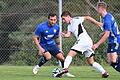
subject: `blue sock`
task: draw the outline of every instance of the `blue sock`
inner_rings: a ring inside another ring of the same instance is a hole
[[[111,63],[111,65],[116,71],[120,72],[120,63]]]
[[[44,56],[41,56],[40,59],[40,61],[38,65],[40,66],[38,67],[40,67],[48,61]]]

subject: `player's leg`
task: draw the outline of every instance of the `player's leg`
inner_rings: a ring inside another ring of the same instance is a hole
[[[120,64],[118,56],[116,52],[112,53],[108,53],[107,56],[110,57],[110,60],[109,60],[111,64],[111,65],[116,71],[120,72]]]
[[[120,72],[120,56],[119,58],[117,52],[119,52],[120,50],[120,44],[114,43],[112,44],[108,44],[107,54],[108,52],[107,56],[108,60],[113,68],[117,71]]]
[[[68,73],[68,68],[70,65],[72,61],[72,58],[78,53],[74,52],[76,51],[70,50],[65,60],[64,65],[63,71],[62,71],[57,75],[56,76],[56,77],[60,77],[64,74],[65,74],[66,72],[67,76],[71,77],[75,77],[75,76]]]
[[[62,68],[64,68],[64,56],[62,51],[60,51],[60,49],[55,45],[51,47],[53,49],[49,49],[50,53],[59,60],[60,60]],[[66,76],[70,77],[74,77],[75,76],[69,73],[66,73]],[[61,77],[59,76],[55,75],[57,76],[55,77]]]
[[[67,69],[70,65],[72,61],[72,59],[77,53],[76,54],[75,50],[70,50],[65,60],[64,64],[64,68],[66,68]]]
[[[42,46],[45,50],[44,54],[43,52],[42,54],[40,58],[39,57],[39,62],[33,69],[33,73],[36,74],[37,74],[37,73],[42,65],[44,65],[47,61],[51,59],[51,55],[48,51],[48,47],[46,46]]]
[[[63,66],[64,68],[64,56],[62,50],[61,52],[57,45],[52,45],[50,46],[49,46],[48,50],[51,54],[53,56],[59,60],[60,60],[62,68]]]
[[[45,64],[47,61],[51,59],[51,54],[48,52],[46,52],[43,54],[44,55],[40,57],[40,61],[39,62],[33,69],[33,73],[36,74],[37,74],[41,66]]]
[[[62,52],[59,52],[56,56],[57,59],[60,60],[62,68],[64,68],[64,57]]]
[[[87,59],[88,64],[95,68],[96,69],[100,72],[102,73],[102,77],[105,78],[107,78],[109,75],[105,69],[98,63],[94,61],[94,53],[91,53],[94,51],[91,51],[91,49],[87,51],[85,51],[84,55],[85,53],[85,56]]]
[[[51,59],[51,54],[48,52],[46,52],[43,54],[44,55],[40,57],[40,61],[39,62],[33,69],[33,73],[36,74],[37,74],[41,66],[45,64],[47,61]]]

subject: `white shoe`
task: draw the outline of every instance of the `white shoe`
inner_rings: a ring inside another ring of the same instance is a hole
[[[40,68],[37,64],[33,69],[33,74],[37,74]]]
[[[64,74],[68,77],[75,77],[75,76],[69,73]]]

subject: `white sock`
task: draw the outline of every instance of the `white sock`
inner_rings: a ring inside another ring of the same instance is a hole
[[[70,64],[72,61],[72,57],[71,56],[67,56],[64,63],[64,68],[68,68]]]
[[[95,61],[92,65],[93,67],[97,69],[97,70],[103,74],[106,72],[102,66],[96,62]]]
[[[34,66],[37,68],[40,68],[39,65]]]

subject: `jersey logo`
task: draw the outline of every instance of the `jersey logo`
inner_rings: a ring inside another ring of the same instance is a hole
[[[56,31],[58,30],[54,29],[54,33],[56,33]]]
[[[48,36],[44,37],[46,40],[50,40],[54,35],[46,35]]]
[[[48,31],[44,31],[47,33],[48,33]]]

